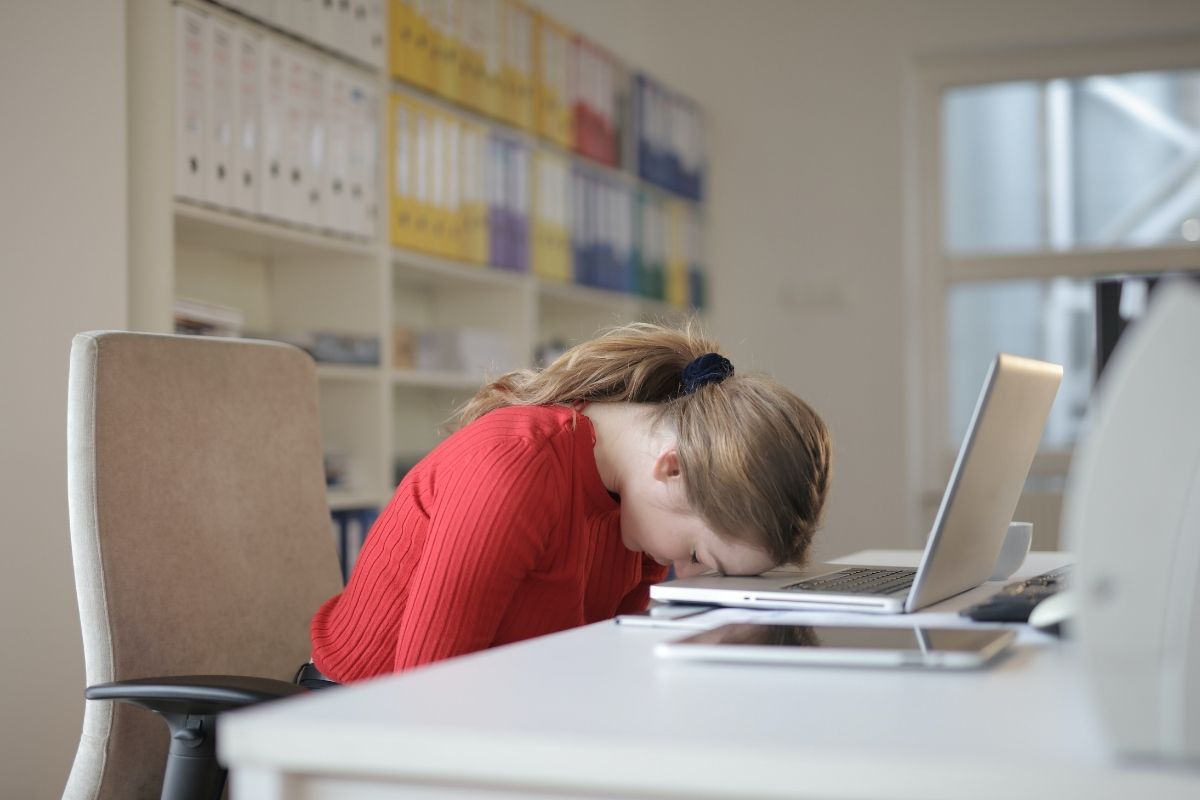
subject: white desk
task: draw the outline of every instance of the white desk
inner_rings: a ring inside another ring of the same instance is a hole
[[[653,643],[682,635],[680,631],[624,627],[604,622],[373,681],[232,714],[222,721],[219,755],[230,768],[234,800],[346,798],[646,797],[697,798],[982,798],[993,797],[1200,798],[1200,772],[1118,762],[1108,755],[1070,644],[1025,629],[1015,651],[989,670],[965,673],[681,663],[655,660]],[[1059,554],[1032,554],[1018,577],[1036,574],[1066,562]],[[951,612],[985,597],[1001,584],[989,584],[931,609]],[[876,563],[915,564],[916,553],[873,551],[854,558]]]

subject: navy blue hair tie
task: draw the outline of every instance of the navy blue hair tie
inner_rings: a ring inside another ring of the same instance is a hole
[[[688,396],[700,388],[711,383],[719,383],[734,374],[734,367],[728,359],[716,353],[707,353],[691,361],[684,369],[682,375],[683,394]]]

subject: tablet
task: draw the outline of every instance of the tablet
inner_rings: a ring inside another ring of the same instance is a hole
[[[810,626],[741,623],[725,625],[678,640],[657,644],[655,654],[661,658],[712,661],[770,663],[808,665],[964,669],[981,667],[1005,649],[1015,639],[1015,632],[1007,629],[838,626]]]

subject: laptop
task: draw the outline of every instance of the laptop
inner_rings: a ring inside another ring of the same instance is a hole
[[[725,577],[713,573],[651,585],[651,600],[755,608],[843,611],[889,614],[910,613],[978,586],[988,578],[1001,547],[1062,378],[1062,366],[1003,353],[996,356],[989,369],[917,569],[869,565],[815,564],[800,570],[777,570],[753,577]]]

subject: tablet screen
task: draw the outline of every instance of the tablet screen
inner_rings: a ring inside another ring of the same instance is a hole
[[[974,652],[979,650],[1006,632],[992,629],[948,629],[905,627],[815,626],[747,624],[725,625],[684,639],[680,643],[781,647],[808,647],[861,650],[893,650]]]
[[[814,626],[738,623],[726,625],[676,641],[657,644],[655,652],[661,657],[702,660],[838,665],[883,666],[918,666],[952,668],[965,668],[981,666],[1003,650],[1015,638],[1012,630],[989,628],[949,628],[842,626]]]

